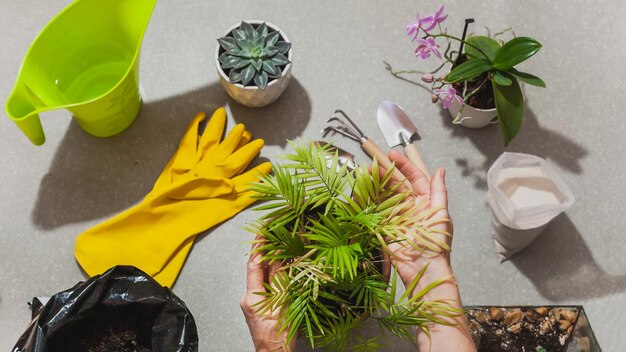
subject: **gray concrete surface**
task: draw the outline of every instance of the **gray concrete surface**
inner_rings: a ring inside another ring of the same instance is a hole
[[[389,98],[403,106],[418,126],[422,139],[417,145],[428,165],[446,167],[451,209],[455,227],[453,263],[465,304],[583,304],[605,351],[622,351],[626,341],[622,330],[626,313],[626,220],[622,204],[626,193],[626,141],[623,115],[626,47],[624,43],[626,2],[618,1],[446,1],[449,29],[460,33],[464,17],[475,17],[474,31],[513,27],[518,35],[535,36],[545,47],[522,68],[543,77],[549,88],[526,88],[527,112],[519,137],[505,149],[496,126],[474,131],[451,125],[447,114],[431,103],[427,91],[393,78],[384,70],[383,59],[400,68],[414,69],[420,65],[403,30],[418,10],[432,12],[439,5],[422,1],[173,1],[161,0],[157,5],[143,44],[141,66],[144,106],[135,123],[121,135],[104,140],[87,136],[64,110],[41,115],[48,140],[42,147],[33,146],[5,115],[0,120],[0,349],[9,350],[29,322],[28,301],[34,296],[47,295],[70,287],[84,278],[72,255],[73,241],[79,233],[141,200],[174,150],[187,122],[195,113],[229,105],[230,123],[241,122],[268,143],[261,155],[271,159],[287,150],[285,139],[318,138],[325,121],[337,107],[357,118],[363,130],[379,143],[385,143],[374,119],[378,101]],[[244,289],[246,253],[251,236],[241,228],[256,215],[248,210],[209,232],[196,243],[174,290],[188,305],[196,318],[203,351],[247,351],[253,349],[238,303]],[[541,155],[560,171],[578,199],[573,207],[554,221],[531,247],[509,262],[499,264],[490,235],[489,213],[485,203],[487,167],[505,150]],[[219,85],[212,58],[216,39],[232,24],[251,18],[267,19],[283,28],[294,43],[293,81],[284,96],[273,106],[256,110],[244,108],[228,99]],[[70,1],[0,0],[0,96],[4,106],[27,48],[40,29]],[[335,141],[367,162],[366,156],[348,140],[336,136]],[[393,341],[390,350],[405,350]]]

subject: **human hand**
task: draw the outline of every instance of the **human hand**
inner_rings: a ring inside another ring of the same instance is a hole
[[[433,174],[431,180],[402,154],[392,149],[387,156],[393,162],[398,170],[404,175],[411,185],[411,197],[416,204],[420,204],[420,211],[431,211],[430,219],[434,220],[429,228],[438,231],[432,234],[435,240],[450,248],[452,241],[452,225],[447,208],[447,192],[445,184],[445,171],[442,167]],[[435,252],[428,250],[424,252],[404,243],[392,243],[388,246],[392,252],[392,260],[403,282],[408,285],[425,265],[429,265],[425,276],[431,276],[438,279],[452,274],[450,266],[450,253],[446,250]]]
[[[446,279],[423,296],[425,300],[434,301],[438,300],[447,302],[451,308],[462,309],[462,305],[460,296],[450,263],[450,254],[449,250],[438,252],[429,251],[423,252],[409,245],[398,243],[390,243],[389,247],[392,253],[392,261],[398,273],[407,288],[424,266],[429,265],[410,295],[423,289],[428,285],[437,280]],[[411,184],[413,201],[421,205],[420,211],[426,210],[433,213],[429,216],[432,221],[429,229],[435,230],[435,240],[450,248],[452,243],[452,226],[447,207],[447,190],[445,184],[445,171],[442,167],[433,173],[431,180],[398,151],[390,151],[388,157]],[[464,314],[460,314],[446,319],[449,325],[431,324],[428,334],[419,328],[417,332],[417,340],[420,351],[445,351],[476,352],[475,347],[468,329]]]
[[[252,250],[247,265],[247,290],[241,300],[240,304],[252,337],[256,352],[265,351],[295,351],[296,338],[293,338],[290,343],[286,345],[288,329],[278,333],[281,326],[281,312],[271,310],[261,315],[258,310],[257,304],[263,300],[263,297],[257,293],[266,291],[264,284],[272,282],[272,277],[280,268],[280,262],[275,262],[269,265],[261,260],[263,253],[256,250],[262,245],[262,237],[257,236],[256,240],[252,247]]]

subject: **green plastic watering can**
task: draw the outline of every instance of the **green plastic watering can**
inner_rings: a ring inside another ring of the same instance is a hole
[[[36,146],[46,142],[39,116],[40,112],[64,108],[72,112],[79,125],[89,134],[99,137],[113,136],[125,130],[135,119],[141,106],[141,98],[139,94],[139,57],[141,42],[157,0],[76,0],[53,18],[39,34],[29,48],[20,69],[14,88],[5,105],[6,113]]]

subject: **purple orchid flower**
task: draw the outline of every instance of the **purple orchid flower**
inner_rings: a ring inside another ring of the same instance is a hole
[[[419,11],[417,14],[417,22],[411,23],[406,27],[407,35],[417,38],[420,29],[426,33],[434,28],[438,25],[442,23],[449,15],[442,16],[444,9],[444,5],[441,6],[433,15],[422,17],[419,16]]]
[[[407,35],[410,36],[414,36],[416,37],[418,35],[420,27],[420,21],[419,14],[418,12],[417,17],[418,21],[413,23],[408,24],[406,27]]]
[[[448,16],[449,15],[442,16],[444,9],[444,5],[440,5],[442,6],[432,15],[426,17],[422,19],[421,26],[422,30],[426,32],[430,31],[438,25],[445,21],[445,20]]]
[[[429,37],[427,38],[419,38],[416,40],[419,45],[415,49],[415,55],[420,57],[422,59],[426,59],[430,57],[432,52],[437,58],[441,59],[442,57],[440,52],[438,49],[439,45],[437,45],[433,37]]]
[[[443,108],[448,109],[452,105],[453,101],[455,101],[463,106],[464,102],[463,99],[457,94],[456,89],[450,87],[448,88],[436,89],[432,92],[439,95],[441,99]]]

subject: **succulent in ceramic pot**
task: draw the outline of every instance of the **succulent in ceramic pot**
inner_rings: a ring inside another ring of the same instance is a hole
[[[249,230],[259,237],[257,250],[263,254],[262,260],[269,263],[280,262],[281,268],[273,277],[265,292],[258,292],[264,297],[256,307],[263,313],[276,310],[282,311],[282,330],[287,329],[289,341],[297,334],[307,340],[312,347],[324,347],[330,350],[344,351],[349,347],[355,348],[382,344],[358,334],[366,324],[377,322],[382,330],[402,338],[412,339],[415,326],[426,329],[428,323],[445,323],[443,318],[460,313],[445,302],[424,300],[424,295],[447,278],[436,281],[411,298],[408,294],[422,277],[420,273],[400,299],[396,297],[397,275],[389,276],[388,243],[392,241],[425,249],[447,250],[439,245],[428,225],[430,211],[420,211],[420,206],[406,193],[398,192],[399,184],[391,183],[393,169],[380,176],[378,164],[374,161],[371,174],[363,164],[350,171],[347,164],[340,166],[339,156],[316,144],[292,143],[295,153],[285,156],[286,163],[273,165],[274,174],[266,176],[251,188],[265,204],[255,209],[267,212],[249,226]]]
[[[231,28],[224,37],[219,38],[215,58],[221,84],[232,98],[243,105],[251,107],[261,107],[272,103],[283,93],[289,83],[290,77],[292,54],[291,44],[285,34],[276,26],[269,22],[256,21],[244,21],[240,24]]]

